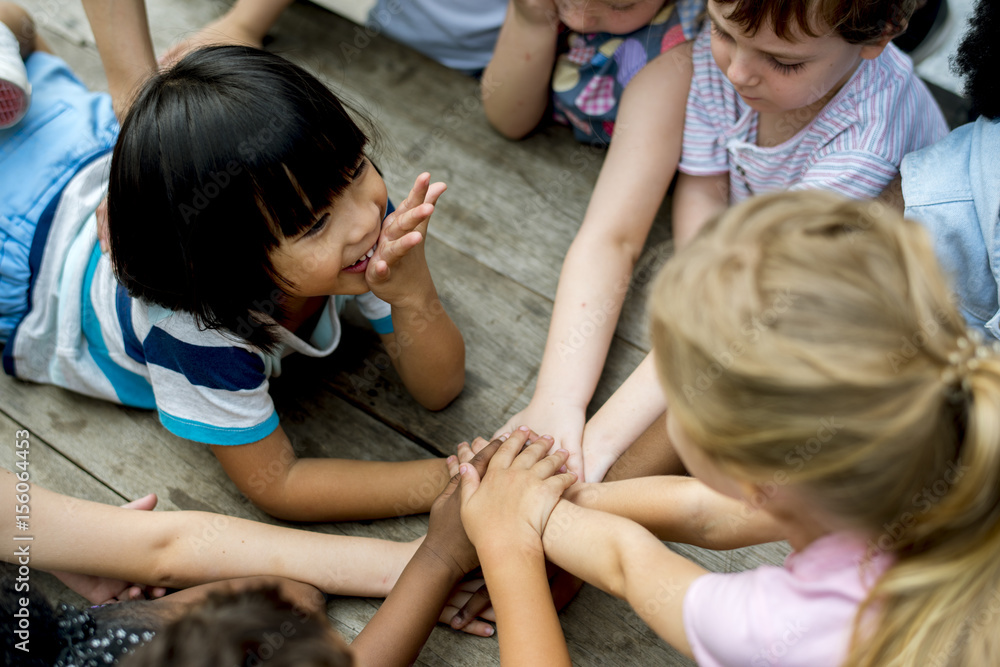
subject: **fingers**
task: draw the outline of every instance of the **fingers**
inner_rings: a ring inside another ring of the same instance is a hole
[[[463,514],[471,499],[479,487],[481,479],[480,475],[476,467],[472,463],[460,465],[460,497]]]
[[[516,431],[507,439],[502,443],[496,453],[492,458],[489,465],[490,469],[497,468],[509,468],[521,450],[528,438],[528,433],[522,428]]]
[[[158,499],[155,493],[150,493],[143,497],[134,500],[122,505],[122,508],[142,510],[149,511],[154,509],[158,501]]]
[[[479,616],[482,611],[491,605],[489,592],[485,584],[475,591],[451,619],[450,624],[454,629],[461,629]]]
[[[413,231],[396,240],[380,242],[376,251],[377,255],[373,262],[375,277],[380,280],[386,280],[389,276],[391,267],[401,260],[407,253],[423,241],[423,235],[419,232]]]
[[[446,458],[446,464],[449,476],[453,478],[459,473],[459,458],[453,455]]]
[[[471,444],[471,450],[473,454],[477,454],[491,442],[481,437],[476,437]],[[493,439],[498,439],[505,440],[510,436],[510,432],[503,432],[493,436]]]

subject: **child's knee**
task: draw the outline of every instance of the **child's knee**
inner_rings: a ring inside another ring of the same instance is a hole
[[[0,1],[0,21],[8,27],[18,40],[22,59],[25,59],[36,50],[36,27],[33,19],[26,9],[14,3]]]

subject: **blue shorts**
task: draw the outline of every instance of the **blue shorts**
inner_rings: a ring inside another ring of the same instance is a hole
[[[4,343],[29,308],[31,279],[40,261],[50,223],[65,186],[83,166],[112,149],[118,134],[118,124],[108,94],[90,92],[75,76],[64,61],[48,53],[35,53],[25,62],[32,89],[31,108],[19,124],[0,132],[0,229],[0,343]]]

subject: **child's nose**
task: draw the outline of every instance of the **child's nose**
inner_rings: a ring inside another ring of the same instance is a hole
[[[594,23],[594,17],[586,9],[585,3],[567,7],[560,13],[562,22],[572,30],[579,32],[588,32]]]
[[[752,85],[755,83],[755,76],[752,66],[747,57],[737,51],[733,53],[729,65],[726,70],[726,76],[736,87]]]

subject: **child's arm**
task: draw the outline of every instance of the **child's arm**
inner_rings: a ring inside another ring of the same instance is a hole
[[[653,535],[637,524],[621,517],[580,507],[564,500],[558,503],[550,516],[542,537],[546,557],[560,567],[615,596],[626,600],[640,616],[658,635],[687,656],[693,657],[683,624],[683,602],[688,589],[695,579],[707,573],[705,569],[672,552]]]
[[[680,172],[673,196],[673,235],[676,249],[681,248],[689,242],[707,221],[724,211],[729,206],[729,173],[707,176],[694,176]]]
[[[169,65],[178,60],[188,53],[200,47],[216,44],[246,44],[260,49],[267,32],[293,0],[238,0],[223,16],[208,24],[192,36],[172,46],[160,59],[161,64]]]
[[[446,187],[443,183],[430,184],[430,175],[425,173],[418,176],[411,192],[384,224],[376,249],[366,272],[366,278],[373,293],[392,306],[393,333],[382,337],[395,367],[408,390],[421,405],[432,410],[442,409],[456,397],[464,385],[465,350],[462,335],[445,310],[439,298],[425,258],[423,243],[427,233],[427,225],[435,203]]]
[[[293,521],[337,521],[382,518],[427,512],[436,496],[446,485],[449,478],[444,460],[435,458],[401,462],[390,462],[324,458],[298,458],[283,428],[279,425],[270,435],[254,443],[228,446],[211,445],[213,452],[232,481],[254,504],[275,517]]]
[[[554,66],[559,24],[556,6],[554,0],[510,0],[505,20],[500,31],[493,56],[482,77],[483,109],[490,124],[508,139],[520,139],[536,127],[544,115],[550,95],[549,84]]]
[[[143,0],[83,0],[83,5],[93,32],[108,80],[108,86],[116,115],[122,119],[139,87],[157,68]]]
[[[409,665],[414,662],[436,622],[449,593],[465,574],[479,565],[476,552],[465,533],[460,515],[461,501],[457,491],[460,478],[456,474],[433,504],[427,536],[407,565],[393,589],[376,614],[351,644],[359,664],[384,666]],[[474,456],[466,443],[459,446],[459,459],[463,466],[483,472],[502,443],[496,439]]]
[[[546,456],[551,441],[540,439],[520,452],[527,436],[519,429],[497,451],[485,476],[467,466],[462,468],[462,519],[479,555],[498,624],[501,663],[505,665],[571,665],[570,660],[549,587],[540,537],[552,508],[565,488],[577,480],[574,473],[556,474],[567,459],[568,452],[561,450]]]
[[[685,543],[715,550],[726,550],[785,539],[778,522],[762,509],[715,492],[698,479],[680,476],[657,476],[618,481],[575,485],[564,494],[564,498],[580,506],[624,517],[636,522],[662,540]]]
[[[16,546],[28,545],[32,568],[62,570],[174,588],[186,587],[223,579],[261,575],[281,576],[305,582],[331,593],[362,596],[386,596],[417,544],[301,531],[212,513],[191,511],[143,512],[68,497],[32,484],[26,504],[30,508],[27,531],[16,529],[14,512],[6,512],[0,521],[5,540],[16,547],[5,551],[2,559],[17,563]],[[13,472],[0,471],[0,495],[15,500],[17,480]],[[22,542],[12,538],[30,535],[34,540]]]
[[[585,473],[584,481],[595,482],[602,480],[611,467],[657,419],[661,418],[666,408],[666,402],[656,374],[655,361],[651,352],[587,423],[585,427],[582,447]]]
[[[556,446],[570,450],[569,468],[583,476],[582,444],[586,408],[596,388],[634,268],[679,160],[686,98],[691,79],[690,44],[683,44],[661,55],[641,70],[625,90],[611,143],[581,227],[568,252],[561,271],[550,327],[535,392],[528,407],[510,419],[498,432],[523,423],[554,437]],[[638,433],[663,409],[644,415]],[[651,396],[660,394],[657,386]]]

